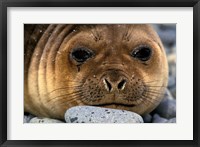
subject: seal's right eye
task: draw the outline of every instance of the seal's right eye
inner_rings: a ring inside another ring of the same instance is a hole
[[[73,59],[77,61],[78,62],[83,62],[87,60],[88,58],[92,57],[93,54],[92,51],[86,48],[77,48],[73,49],[73,50],[71,54]]]

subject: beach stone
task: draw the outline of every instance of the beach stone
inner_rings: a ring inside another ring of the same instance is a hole
[[[174,26],[160,25],[159,24],[158,30],[158,34],[160,37],[163,43],[164,44],[171,47],[176,43],[176,33],[175,24]]]
[[[173,98],[176,99],[176,87],[172,87],[169,89],[171,94],[172,94]]]
[[[31,119],[35,117],[36,116],[34,116],[30,114],[24,114],[24,118],[23,122],[25,123],[29,123]]]
[[[167,119],[169,120],[165,123],[176,123],[176,118],[170,118],[172,119]]]
[[[168,120],[165,118],[160,117],[158,114],[154,114],[152,119],[152,123],[166,123]]]
[[[143,116],[142,117],[144,121],[144,123],[151,123],[152,121],[152,116],[149,114],[147,114]]]
[[[176,123],[176,118],[167,119],[159,116],[158,114],[154,114],[152,119],[152,123]]]
[[[155,110],[155,113],[159,114],[160,116],[168,119],[176,117],[176,100],[168,97],[165,97],[163,100],[158,106]]]
[[[168,81],[168,88],[170,88],[176,86],[176,78],[172,76],[169,76]]]
[[[68,123],[143,123],[143,120],[141,116],[133,112],[122,110],[106,108],[91,106],[76,106],[67,110],[65,114],[65,121]]]
[[[174,24],[169,24],[171,25],[166,24],[162,25],[164,24],[155,24],[157,25],[153,25],[153,26],[156,30],[164,45],[166,46],[173,47],[176,43],[176,25]]]
[[[169,89],[166,89],[165,92],[164,97],[162,101],[164,101],[168,99],[174,99]]]
[[[56,119],[44,118],[35,117],[31,119],[29,123],[66,123],[64,122]]]
[[[172,76],[176,78],[176,64],[172,63],[170,64],[169,65],[169,75]]]

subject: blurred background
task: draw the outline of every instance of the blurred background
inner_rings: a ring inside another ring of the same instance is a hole
[[[176,24],[155,24],[153,26],[157,32],[162,41],[165,48],[166,53],[167,55],[169,67],[169,73],[168,88],[174,98],[176,99]]]

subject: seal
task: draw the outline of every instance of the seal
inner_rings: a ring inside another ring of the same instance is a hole
[[[79,105],[90,105],[132,111],[142,115],[150,112],[161,102],[168,80],[168,66],[165,52],[161,41],[157,34],[154,30],[152,26],[144,24],[123,24],[119,25],[115,24],[103,25],[104,24],[90,25],[72,25],[62,24],[28,25],[24,25],[24,104],[24,111],[39,116],[60,119],[64,119],[64,112],[71,107]]]

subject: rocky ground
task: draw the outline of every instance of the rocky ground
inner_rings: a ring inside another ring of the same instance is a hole
[[[74,107],[66,111],[65,116],[65,122],[58,120],[47,118],[39,118],[34,116],[30,114],[24,114],[24,123],[176,123],[176,24],[157,24],[157,25],[153,25],[161,39],[165,48],[168,60],[169,68],[169,77],[168,84],[163,101],[160,104],[153,112],[144,116],[141,116],[135,113],[127,111],[102,108],[87,106],[78,107]]]

